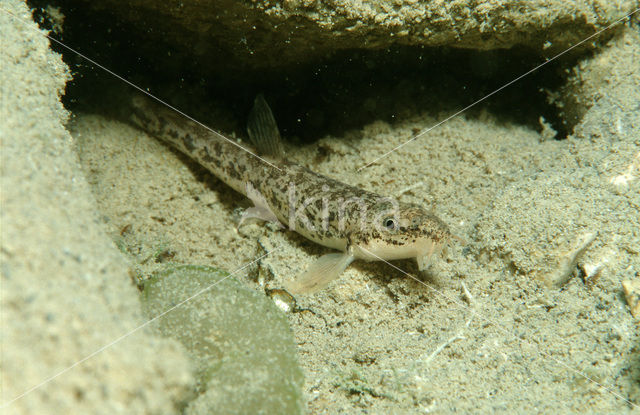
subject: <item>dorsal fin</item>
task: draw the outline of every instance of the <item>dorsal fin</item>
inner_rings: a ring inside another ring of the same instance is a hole
[[[278,158],[284,157],[284,153],[278,128],[275,120],[270,108],[262,94],[259,94],[254,101],[254,106],[248,118],[247,129],[250,140],[257,151],[262,155],[267,155]]]

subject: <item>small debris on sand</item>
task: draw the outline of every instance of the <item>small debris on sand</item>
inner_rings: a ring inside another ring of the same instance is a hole
[[[626,280],[622,281],[622,284],[628,306],[629,306],[631,313],[635,318],[640,319],[640,279],[636,279],[632,280]]]

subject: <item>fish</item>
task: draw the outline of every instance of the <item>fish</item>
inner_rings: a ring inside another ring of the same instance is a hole
[[[325,254],[312,263],[302,275],[286,283],[285,288],[293,294],[309,294],[317,292],[341,275],[354,260],[381,261],[415,258],[421,271],[427,269],[434,258],[451,239],[452,235],[446,223],[431,212],[416,204],[405,203],[339,181],[313,171],[286,158],[281,136],[273,114],[264,96],[259,94],[246,122],[250,148],[145,97],[139,96],[133,98],[131,120],[140,129],[177,149],[208,170],[231,188],[250,199],[254,206],[246,210],[241,221],[252,218],[273,222],[325,247],[338,251]]]

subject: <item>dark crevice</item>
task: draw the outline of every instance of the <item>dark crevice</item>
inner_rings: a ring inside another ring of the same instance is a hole
[[[149,16],[145,25],[124,22],[108,12],[78,6],[74,1],[48,2],[30,1],[36,15],[44,16],[42,9],[49,4],[59,7],[65,17],[63,34],[51,34],[66,44],[135,84],[218,130],[244,136],[244,124],[256,93],[264,93],[272,107],[284,137],[310,141],[328,134],[339,135],[377,120],[395,122],[424,112],[440,120],[474,103],[543,62],[545,58],[531,50],[523,48],[488,51],[400,46],[379,50],[343,50],[317,61],[298,64],[279,71],[257,70],[247,67],[239,70],[235,62],[217,61],[217,65],[207,65],[189,51],[177,49],[154,34],[154,16]],[[568,135],[556,107],[547,101],[547,91],[555,91],[563,84],[566,68],[576,62],[574,57],[553,61],[475,105],[464,113],[464,117],[477,117],[485,111],[504,123],[514,123],[541,130],[540,117],[544,118],[558,133],[556,138],[561,139]],[[62,54],[75,76],[68,85],[64,103],[71,111],[88,111],[123,117],[128,113],[128,100],[133,89],[123,82],[62,47],[52,44],[52,48]]]

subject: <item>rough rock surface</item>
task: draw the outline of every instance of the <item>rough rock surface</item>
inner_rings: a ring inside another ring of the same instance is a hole
[[[536,176],[509,186],[501,193],[479,222],[478,228],[487,250],[496,252],[520,272],[535,275],[553,285],[561,285],[574,275],[578,264],[585,279],[599,278],[600,274],[625,275],[630,263],[631,269],[640,267],[636,246],[640,245],[637,233],[640,223],[637,211],[640,200],[640,138],[637,133],[640,120],[640,34],[633,30],[625,30],[622,35],[614,39],[597,55],[583,59],[574,69],[559,102],[567,119],[577,123],[574,135],[568,138],[570,155],[565,155],[562,163],[542,168]],[[591,251],[581,258],[587,247]],[[612,284],[621,284],[618,277]]]
[[[357,0],[286,0],[282,1],[264,0],[244,1],[216,0],[170,2],[134,0],[123,3],[118,1],[89,2],[93,8],[107,9],[126,21],[143,28],[141,35],[166,41],[180,49],[185,48],[198,57],[206,57],[199,63],[210,66],[230,61],[243,68],[271,68],[306,62],[323,57],[336,51],[353,48],[380,49],[394,44],[421,45],[432,47],[444,46],[485,50],[499,48],[528,47],[550,56],[571,46],[629,13],[639,6],[637,0],[600,0],[569,2],[561,0],[512,1],[497,0],[478,2],[474,0],[433,1],[403,0],[368,2]]]
[[[183,344],[196,364],[199,396],[188,404],[183,414],[189,415],[226,414],[298,414],[304,412],[305,404],[302,389],[304,378],[297,361],[296,348],[286,316],[262,293],[249,288],[234,278],[237,274],[230,274],[211,267],[193,266],[167,267],[145,282],[142,299],[144,308],[150,318],[161,313],[182,300],[197,296],[177,309],[159,318],[157,326],[160,332],[168,337],[175,338]]]
[[[575,136],[588,139],[606,137],[610,135],[628,137],[640,122],[640,91],[637,87],[640,83],[640,33],[636,30],[625,30],[621,36],[612,40],[602,51],[593,57],[583,59],[573,69],[565,85],[561,90],[556,104],[561,110],[561,116],[572,130],[575,126]],[[618,108],[613,113],[611,108]],[[602,124],[603,119],[606,123]]]
[[[89,187],[79,168],[71,137],[63,125],[68,117],[59,100],[70,74],[59,56],[50,50],[47,39],[38,31],[25,4],[13,0],[0,2],[0,52],[1,224],[1,325],[2,341],[1,372],[3,414],[77,413],[108,414],[124,413],[151,414],[173,414],[188,397],[193,381],[184,352],[176,342],[160,338],[143,329],[119,339],[144,323],[136,289],[129,276],[126,262],[102,229]]]

